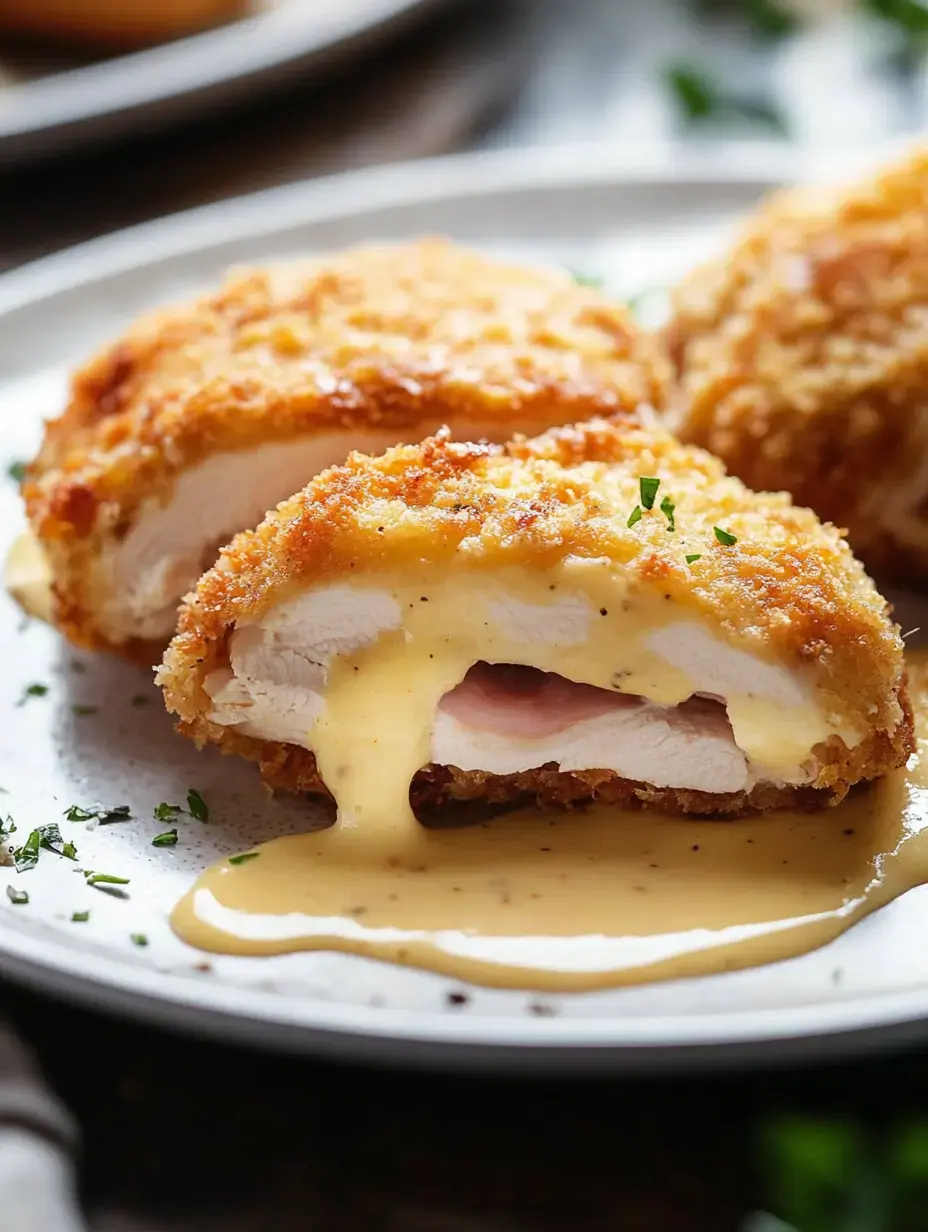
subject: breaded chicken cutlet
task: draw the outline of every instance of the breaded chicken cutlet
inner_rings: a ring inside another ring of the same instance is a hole
[[[523,269],[436,239],[387,247],[364,247],[285,266],[234,274],[214,295],[144,320],[76,374],[65,414],[48,425],[42,449],[23,488],[32,529],[48,556],[54,580],[56,624],[76,644],[120,649],[151,661],[153,645],[159,654],[175,628],[177,603],[236,531],[256,525],[267,511],[355,447],[377,452],[400,441],[417,441],[446,424],[462,439],[498,439],[643,402],[663,403],[666,366],[623,309],[562,271]]]
[[[683,446],[646,416],[627,413],[503,446],[452,443],[447,434],[373,458],[357,455],[325,473],[226,548],[185,605],[158,679],[184,735],[257,761],[270,787],[332,795],[351,824],[403,810],[407,798],[422,815],[468,800],[503,805],[533,800],[568,805],[595,800],[722,815],[789,805],[813,809],[839,802],[851,786],[903,764],[913,747],[900,638],[883,601],[837,531],[781,494],[752,494],[705,451]]]
[[[757,489],[784,489],[848,532],[852,548],[876,574],[901,581],[928,580],[928,148],[923,148],[889,169],[846,190],[798,189],[776,195],[745,227],[730,251],[690,275],[676,291],[666,337],[683,392],[682,438],[714,451],[744,482]]]

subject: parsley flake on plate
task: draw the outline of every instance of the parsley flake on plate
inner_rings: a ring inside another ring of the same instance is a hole
[[[68,821],[77,822],[84,822],[95,820],[102,824],[107,824],[127,820],[132,817],[130,805],[105,806],[100,803],[94,803],[85,808],[74,803],[65,810],[64,815]]]
[[[29,896],[28,892],[17,888],[11,885],[6,885],[6,894],[11,903],[15,905],[25,905],[29,903]]]
[[[26,685],[19,699],[16,703],[17,708],[25,705],[26,701],[34,697],[45,697],[49,691],[49,686],[36,682]]]
[[[726,546],[730,546],[734,544],[738,541],[737,536],[726,530],[714,525],[713,530],[716,538],[719,543]]]
[[[114,875],[90,871],[85,871],[86,884],[89,886],[106,885],[116,885],[118,886],[130,884],[130,879]]]
[[[232,865],[240,865],[260,856],[260,852],[252,851],[229,857],[228,862]]]
[[[204,823],[209,821],[209,808],[199,791],[190,787],[187,794],[187,805],[190,816]]]
[[[17,872],[27,871],[37,866],[41,849],[47,850],[74,861],[77,857],[77,851],[73,843],[63,840],[57,823],[49,823],[31,831],[24,844],[13,851],[13,860]]]
[[[76,911],[72,913],[71,920],[73,922],[80,923],[87,922],[90,917],[90,910],[84,910],[82,911]]]
[[[177,844],[178,838],[178,833],[176,827],[170,830],[155,836],[152,840],[152,846],[159,847],[173,846]]]

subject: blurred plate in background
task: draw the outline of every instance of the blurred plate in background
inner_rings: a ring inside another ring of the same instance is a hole
[[[122,136],[136,129],[145,130],[250,96],[257,89],[280,85],[362,50],[441,0],[254,0],[255,14],[204,32],[141,51],[53,71],[56,62],[0,52],[0,165],[41,157],[78,143]]]

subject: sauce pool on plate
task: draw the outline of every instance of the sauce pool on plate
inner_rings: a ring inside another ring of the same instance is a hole
[[[598,808],[570,813],[520,812],[468,827],[432,831],[413,823],[395,831],[389,849],[378,843],[366,849],[358,829],[341,827],[276,839],[206,870],[176,908],[171,921],[179,936],[203,950],[252,955],[314,949],[351,952],[436,971],[479,984],[558,991],[592,989],[748,967],[797,955],[830,941],[857,920],[928,878],[928,655],[913,655],[909,675],[920,748],[906,768],[854,793],[837,808],[817,813],[782,811],[735,821],[689,819],[653,812]]]

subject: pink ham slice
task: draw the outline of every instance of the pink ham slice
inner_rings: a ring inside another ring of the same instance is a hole
[[[442,698],[440,708],[462,725],[471,729],[524,739],[538,739],[556,734],[583,720],[599,717],[617,710],[635,708],[641,705],[640,699],[588,685],[572,682],[558,675],[519,665],[478,663],[471,668],[462,682]]]

